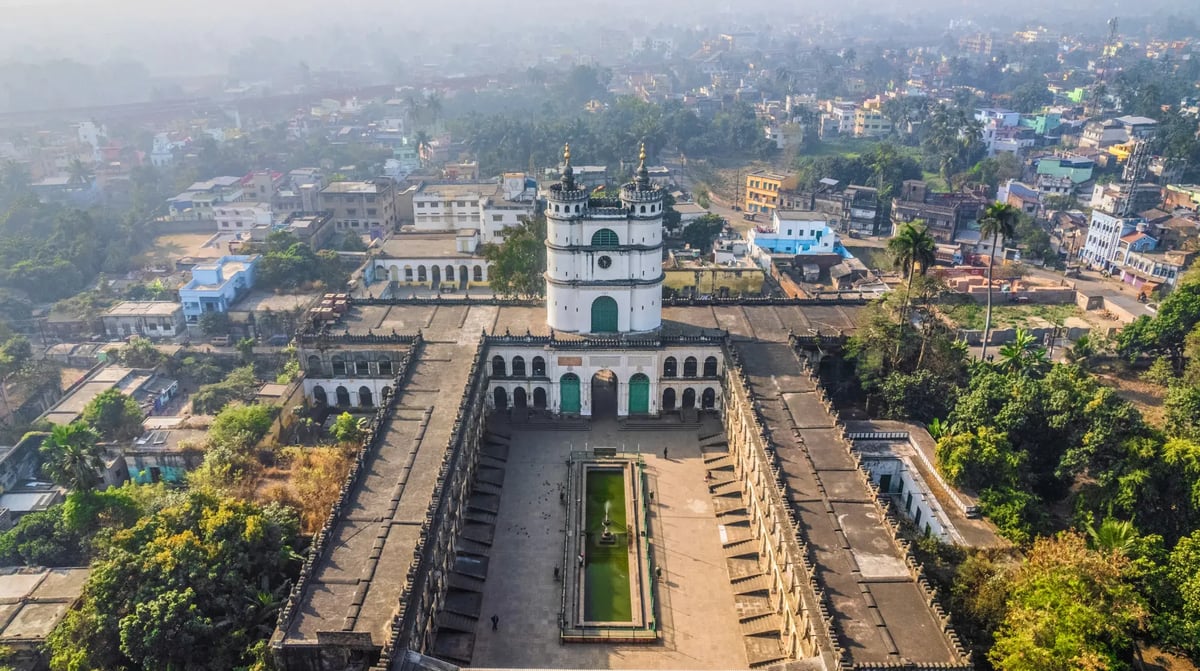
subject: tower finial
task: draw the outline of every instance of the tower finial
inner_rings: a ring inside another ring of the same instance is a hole
[[[645,142],[643,141],[640,145],[639,160],[641,165],[644,165],[646,158]]]
[[[569,165],[571,156],[570,151],[569,143],[565,143],[563,153],[564,164]]]
[[[650,184],[648,172],[645,164],[646,158],[645,143],[643,140],[640,145],[639,154],[639,165],[636,172],[635,179],[637,186],[640,190],[648,189]]]

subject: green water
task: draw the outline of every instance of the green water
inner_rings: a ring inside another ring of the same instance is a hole
[[[630,592],[630,566],[628,548],[625,484],[625,476],[623,470],[589,470],[586,475],[586,508],[585,529],[587,533],[585,574],[584,579],[584,619],[590,621],[623,622],[632,620],[632,606]],[[609,528],[616,537],[615,545],[601,545],[599,541],[604,525],[606,503],[611,524]]]

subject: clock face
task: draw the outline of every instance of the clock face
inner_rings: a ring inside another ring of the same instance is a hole
[[[597,259],[597,263],[600,268],[605,269],[609,268],[612,264],[612,259],[608,256],[601,256]]]

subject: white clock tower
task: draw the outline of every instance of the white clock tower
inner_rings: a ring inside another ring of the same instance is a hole
[[[583,334],[606,334],[652,332],[660,328],[661,322],[663,272],[662,265],[664,191],[650,182],[645,165],[645,148],[643,143],[639,155],[640,163],[634,180],[622,186],[619,198],[595,198],[575,183],[568,145],[564,150],[564,167],[560,182],[549,187],[546,206],[547,232],[546,308],[548,325],[555,330]]]

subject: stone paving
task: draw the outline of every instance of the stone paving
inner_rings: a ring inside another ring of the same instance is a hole
[[[590,431],[513,431],[499,515],[472,662],[474,668],[738,669],[748,666],[711,497],[705,481],[705,468],[695,427],[664,431],[622,431],[614,420],[594,422]],[[663,633],[659,643],[650,645],[560,644],[557,618],[561,601],[561,585],[554,578],[554,568],[562,563],[565,509],[559,501],[559,486],[565,481],[567,452],[597,446],[637,452],[639,445],[646,459],[648,481],[654,494],[650,520],[652,549],[664,573],[655,587]],[[491,615],[499,615],[499,630],[491,631]]]

